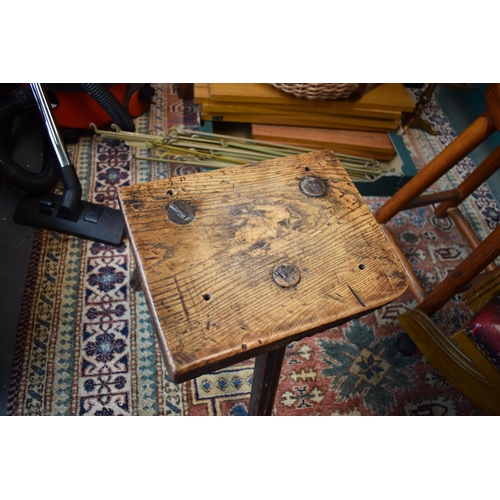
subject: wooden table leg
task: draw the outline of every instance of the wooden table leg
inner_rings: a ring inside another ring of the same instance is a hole
[[[267,353],[256,357],[250,401],[249,416],[267,416],[271,415],[273,409],[275,397],[279,380],[286,347],[286,345],[278,348]]]
[[[403,131],[406,132],[411,127],[421,129],[432,135],[437,135],[437,132],[434,131],[430,123],[422,118],[422,112],[425,106],[431,99],[438,84],[429,84],[426,90],[422,94],[413,112],[411,113],[402,113],[403,123]]]

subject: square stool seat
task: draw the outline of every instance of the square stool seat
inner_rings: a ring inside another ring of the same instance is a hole
[[[174,382],[183,382],[252,357],[260,356],[306,336],[321,332],[379,308],[399,297],[407,289],[407,277],[395,252],[337,157],[330,151],[319,151],[124,187],[119,190],[119,198],[139,277],[169,374]]]

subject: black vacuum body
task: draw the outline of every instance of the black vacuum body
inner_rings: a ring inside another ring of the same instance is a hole
[[[113,245],[121,245],[125,231],[125,225],[120,211],[81,200],[81,186],[74,167],[68,156],[57,117],[64,123],[66,130],[77,129],[90,129],[90,122],[101,128],[114,123],[124,130],[135,131],[133,117],[128,108],[132,103],[133,115],[142,114],[147,108],[152,96],[145,84],[131,92],[127,84],[120,84],[116,87],[105,84],[78,84],[72,88],[58,84],[29,84],[29,87],[22,85],[12,90],[7,98],[0,103],[0,178],[18,188],[27,192],[13,215],[15,222],[32,226],[46,228]],[[41,170],[31,171],[18,164],[10,155],[8,145],[11,129],[19,116],[36,113],[42,118],[43,136],[43,159]],[[50,192],[60,178],[64,188],[62,196]],[[142,96],[138,100],[142,88]]]

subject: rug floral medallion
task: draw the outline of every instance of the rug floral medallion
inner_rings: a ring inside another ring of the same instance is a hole
[[[247,414],[253,374],[253,359],[178,385],[170,381],[154,335],[143,293],[130,290],[129,280],[134,264],[127,241],[118,248],[44,230],[37,230],[32,253],[19,325],[8,407],[9,415],[169,415],[173,416],[210,415],[242,416]],[[396,301],[369,315],[328,331],[287,346],[274,411],[275,415],[333,416],[382,415],[432,416],[481,414],[421,355],[403,356],[393,346],[402,329],[397,321],[399,314],[417,305],[414,296],[408,291]],[[178,175],[188,175],[197,171],[197,167],[133,160],[133,149],[119,141],[85,137],[69,149],[81,181],[85,199],[117,208],[117,187]],[[440,219],[427,207],[399,213],[387,226],[411,263],[424,288],[429,291],[466,257],[471,250],[450,218]],[[180,100],[176,84],[155,84],[155,99],[150,111],[136,120],[137,132],[162,134],[175,125],[197,129],[197,117],[194,102]],[[403,138],[417,168],[421,168],[456,136],[438,106],[433,100],[426,109],[426,115],[438,132],[436,137],[412,128]],[[483,186],[463,204],[469,222],[483,238],[499,224],[499,211],[487,187]],[[457,296],[434,316],[436,323],[450,334],[468,318],[468,311]],[[474,166],[467,157],[435,188],[454,187]],[[371,197],[365,199],[373,211],[386,199]]]

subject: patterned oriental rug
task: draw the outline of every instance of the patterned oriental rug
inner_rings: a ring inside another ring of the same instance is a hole
[[[44,230],[37,230],[33,248],[19,325],[8,409],[9,415],[246,415],[253,375],[253,359],[176,386],[169,380],[153,332],[143,294],[129,289],[129,277],[134,266],[127,241],[118,248]],[[401,330],[396,317],[417,304],[409,290],[400,299],[369,315],[287,347],[274,411],[274,415],[403,415],[481,415],[467,399],[453,388],[423,356],[406,357],[395,350],[394,343]],[[186,175],[197,171],[195,167],[132,160],[132,149],[118,141],[99,141],[96,136],[83,138],[68,149],[78,172],[86,199],[117,208],[116,187],[178,175]],[[411,262],[425,289],[429,290],[463,259],[471,250],[450,218],[437,219],[427,207],[401,213],[387,225]],[[136,120],[138,132],[159,134],[176,125],[197,128],[194,103],[180,100],[175,84],[155,84],[156,98],[150,112]],[[417,168],[423,167],[456,136],[439,108],[433,100],[426,108],[426,115],[440,135],[432,136],[418,130],[410,130],[403,138]],[[463,205],[469,222],[483,238],[499,223],[500,216],[498,208],[487,187],[483,186]],[[467,310],[458,296],[434,316],[436,323],[450,333],[468,318]],[[438,187],[454,187],[474,165],[467,157]],[[381,205],[384,198],[366,198],[372,211]]]

